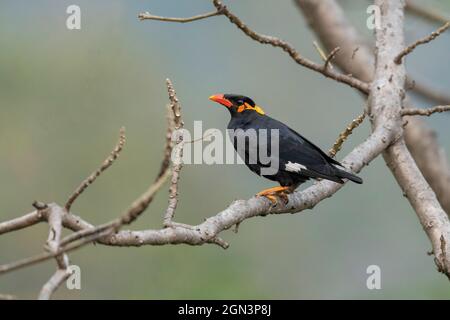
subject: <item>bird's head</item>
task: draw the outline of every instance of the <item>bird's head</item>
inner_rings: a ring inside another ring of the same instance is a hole
[[[261,107],[257,106],[253,100],[248,97],[242,95],[228,94],[217,94],[209,97],[209,99],[222,105],[228,108],[228,109],[232,115],[242,114],[246,114],[248,112],[255,112],[261,115],[265,114]]]

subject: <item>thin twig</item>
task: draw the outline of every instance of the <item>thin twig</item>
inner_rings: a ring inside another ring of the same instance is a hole
[[[340,47],[337,47],[332,50],[327,56],[325,52],[316,41],[313,41],[313,44],[320,56],[324,62],[324,64],[323,69],[327,69],[329,66],[331,70],[332,68],[333,70],[333,66],[331,63],[331,61],[335,58],[336,54],[340,51]]]
[[[47,260],[53,258],[57,256],[77,249],[85,245],[93,242],[99,239],[112,233],[113,229],[109,229],[99,233],[93,234],[89,236],[83,238],[78,241],[70,243],[66,246],[62,247],[55,252],[43,252],[39,254],[16,261],[8,264],[0,265],[0,275],[20,269],[24,267],[33,265]]]
[[[67,236],[61,240],[61,246],[64,246],[81,238],[104,232],[104,231],[108,230],[112,232],[119,229],[124,223],[130,223],[137,218],[137,216],[145,210],[153,199],[155,194],[162,186],[168,177],[169,173],[170,153],[171,155],[172,146],[169,140],[166,144],[163,161],[159,172],[154,182],[144,194],[139,199],[134,202],[130,208],[119,217],[96,227],[91,228],[78,231]],[[169,115],[173,112],[168,112],[169,123],[168,130],[168,135],[172,132],[173,128],[172,122],[173,116]],[[134,218],[131,217],[133,214]]]
[[[212,238],[212,240],[210,240],[210,244],[211,243],[215,244],[223,248],[224,249],[230,248],[229,247],[229,246],[228,242],[225,241],[221,238],[217,236],[217,237]]]
[[[398,54],[394,60],[395,64],[400,64],[402,61],[403,57],[411,53],[414,49],[420,45],[425,44],[430,42],[446,31],[450,26],[450,22],[446,22],[443,26],[426,37],[423,38],[410,45],[404,49]]]
[[[167,104],[167,122],[166,137],[164,151],[163,156],[163,160],[161,164],[159,172],[157,176],[158,177],[162,176],[167,170],[169,168],[170,164],[170,160],[173,147],[172,135],[175,128],[174,117],[174,115],[171,104]]]
[[[206,134],[199,138],[190,140],[188,141],[184,141],[184,144],[188,144],[197,142],[202,141],[210,141],[206,139],[208,139],[213,135],[211,132],[210,134]]]
[[[109,156],[105,160],[99,168],[83,181],[80,185],[73,193],[69,198],[65,206],[66,210],[70,211],[71,207],[75,201],[94,181],[106,170],[111,166],[118,157],[123,148],[126,141],[125,133],[125,129],[123,126],[120,130],[118,142],[113,150]]]
[[[169,201],[167,209],[164,217],[163,224],[164,226],[169,227],[172,222],[174,216],[178,201],[178,185],[180,173],[183,165],[182,159],[183,155],[183,148],[184,144],[182,132],[180,130],[183,126],[183,122],[181,119],[181,107],[175,91],[171,81],[167,78],[167,85],[171,107],[173,111],[174,116],[175,130],[176,128],[175,134],[173,138],[175,144],[174,151],[173,164],[172,171],[171,184],[169,190]]]
[[[353,130],[359,126],[364,120],[366,115],[366,111],[352,121],[343,132],[341,132],[338,138],[335,142],[332,148],[328,152],[330,157],[334,158],[337,153],[338,152],[339,152],[343,144],[347,139],[353,132]]]
[[[180,104],[173,85],[170,79],[166,79],[166,84],[168,92],[170,103],[170,107],[172,111],[173,115],[174,126],[174,130],[178,130],[182,128],[184,124],[181,115],[181,106]]]
[[[83,229],[75,232],[65,237],[61,240],[61,247],[63,247],[70,243],[85,237],[104,232],[109,229],[112,233],[112,231],[117,229],[121,224],[121,223],[120,219],[115,219],[106,223],[99,225],[95,227],[93,226],[90,228]]]
[[[52,241],[57,241],[51,246],[52,250],[49,252],[42,253],[35,256],[0,266],[0,274],[8,272],[49,259],[53,257],[57,257],[62,254],[76,249],[118,231],[124,224],[129,224],[138,218],[138,217],[149,205],[152,201],[156,193],[162,186],[169,176],[170,172],[167,159],[170,157],[173,145],[172,143],[168,143],[165,150],[164,157],[161,168],[164,172],[160,172],[154,182],[147,191],[142,194],[120,217],[99,226],[87,229],[80,230],[66,237],[59,242],[59,237],[51,237]],[[173,114],[169,118],[169,127],[168,132],[172,132],[176,129],[180,129],[183,124],[180,108],[178,100],[174,94],[173,86],[168,78],[167,83],[169,90],[169,95],[172,105],[169,111]],[[111,163],[111,159],[117,158],[116,152],[120,152],[125,141],[123,132],[117,146],[111,155],[111,157],[106,160],[104,164]],[[54,288],[53,284],[57,281],[61,280],[61,273],[58,272],[49,280],[47,288]],[[94,173],[91,177],[93,176],[97,177],[99,175]],[[87,186],[91,183],[82,183]],[[52,209],[52,205],[48,207]]]
[[[55,252],[43,252],[33,256],[2,265],[0,265],[0,275],[43,262],[56,257],[59,255],[71,252],[93,242],[100,241],[104,238],[113,236],[113,233],[117,231],[115,227],[111,227],[103,230],[100,233],[98,228],[87,229],[92,232],[84,233],[83,237],[79,238],[75,241],[71,242],[64,246],[60,246],[59,250]],[[186,235],[197,233],[199,232],[197,226],[182,225],[174,222],[173,226],[159,230],[161,232],[171,232],[173,235],[186,233]],[[208,238],[202,238],[201,242],[196,243],[197,245],[205,243],[210,243],[218,245],[226,250],[230,245],[217,235],[213,235]],[[144,244],[138,237],[133,235],[133,239],[140,242],[135,245],[142,245]],[[179,243],[189,243],[189,237],[184,236],[184,241],[180,241]],[[178,238],[174,238],[175,241]],[[111,245],[114,243],[108,243]]]
[[[330,64],[333,59],[335,58],[336,54],[340,51],[340,47],[337,47],[333,49],[328,56],[325,61],[324,67],[322,67],[326,70]]]
[[[162,162],[160,170],[155,180],[145,193],[144,193],[136,200],[132,204],[120,217],[98,226],[91,228],[79,231],[65,237],[61,242],[62,246],[72,242],[87,236],[105,232],[107,230],[115,231],[119,230],[122,225],[132,223],[149,206],[158,190],[161,188],[169,176],[170,172],[170,168],[169,167],[171,154],[174,146],[172,139],[172,134],[183,126],[181,115],[180,105],[171,81],[168,78],[166,81],[168,89],[170,103],[168,106],[168,113],[167,117],[168,121],[168,126],[166,136],[166,143]]]
[[[121,216],[121,224],[129,224],[137,218],[149,205],[158,189],[160,188],[167,178],[170,170],[167,162],[172,152],[173,146],[173,142],[166,145],[166,150],[162,168],[164,168],[164,172],[160,172],[153,185],[131,205],[131,207]],[[169,116],[169,127],[168,132],[173,132],[179,129],[183,126],[183,121],[181,115],[180,105],[176,96],[170,79],[166,79],[166,82],[168,89],[170,104],[169,112],[173,112],[171,116]]]
[[[64,253],[56,255],[56,254],[60,249],[60,242],[62,231],[62,220],[65,213],[65,210],[54,204],[49,206],[49,212],[47,218],[49,226],[49,234],[47,242],[47,248],[50,253],[55,254],[55,259],[57,263],[57,269],[50,279],[44,284],[37,299],[44,300],[48,300],[51,296],[58,288],[70,275],[68,268],[69,264],[68,256]]]
[[[301,56],[299,52],[289,43],[276,37],[260,34],[254,31],[245,24],[240,18],[235,15],[219,0],[213,0],[213,3],[217,10],[222,12],[229,20],[248,36],[259,43],[272,45],[272,46],[281,48],[284,51],[288,53],[295,62],[307,68],[320,73],[327,77],[348,85],[366,94],[369,92],[369,85],[349,75],[341,74],[329,69],[325,69],[320,65]]]
[[[416,115],[425,116],[429,116],[435,113],[440,113],[450,111],[450,105],[447,105],[443,106],[438,106],[430,108],[424,109],[404,109],[401,111],[401,115],[404,116],[412,116]]]
[[[313,41],[313,45],[319,54],[321,58],[324,62],[327,60],[327,56],[323,49],[320,46],[317,41]],[[333,66],[330,62],[330,69],[333,69]]]
[[[343,132],[341,132],[338,138],[331,149],[330,148],[329,153],[330,157],[334,158],[335,156],[340,150],[343,144],[346,140],[352,133],[354,129],[358,127],[363,121],[365,117],[366,113],[364,112],[359,116],[351,122]],[[330,62],[336,55],[339,51],[341,47],[335,47],[327,57],[325,53],[321,47],[314,41],[313,43],[315,47],[324,61],[324,69],[327,69],[328,65],[332,66]]]
[[[163,225],[167,227],[171,224],[174,216],[178,201],[178,187],[181,169],[183,165],[182,161],[183,145],[182,138],[183,140],[181,133],[178,138],[178,142],[174,150],[175,155],[174,156],[174,163],[172,169],[171,184],[169,188],[169,195],[168,206],[166,212],[164,216]]]
[[[277,47],[288,53],[289,55],[296,63],[314,71],[318,72],[327,77],[339,82],[344,83],[366,94],[370,93],[368,84],[349,75],[338,73],[330,69],[326,69],[322,66],[301,56],[300,54],[292,45],[285,41],[276,37],[260,34],[254,31],[245,24],[240,18],[235,15],[219,0],[212,0],[213,5],[217,8],[217,13],[226,16],[232,24],[236,25],[239,29],[252,39],[262,44],[268,44],[272,46]],[[164,21],[172,21],[169,19],[158,19]]]
[[[214,11],[212,12],[211,12],[194,16],[185,18],[167,17],[153,15],[148,12],[140,13],[137,17],[141,20],[156,20],[161,21],[172,22],[185,23],[199,20],[219,15],[222,13],[219,11]]]
[[[157,177],[153,184],[149,188],[139,199],[134,202],[128,210],[123,213],[120,217],[98,226],[80,230],[67,236],[61,240],[61,246],[65,246],[68,244],[83,238],[92,236],[102,234],[102,237],[118,231],[123,224],[129,224],[137,218],[148,206],[153,199],[156,193],[162,186],[169,176],[170,170],[167,169],[162,176]]]

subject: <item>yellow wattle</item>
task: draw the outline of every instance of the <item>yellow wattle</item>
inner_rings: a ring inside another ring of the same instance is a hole
[[[243,112],[245,110],[253,110],[257,112],[262,115],[266,114],[265,113],[261,107],[257,106],[253,107],[249,104],[248,103],[244,103],[244,104],[238,107],[237,112]]]

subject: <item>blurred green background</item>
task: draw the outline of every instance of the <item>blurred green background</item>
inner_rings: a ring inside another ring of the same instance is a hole
[[[225,128],[229,117],[225,110],[208,101],[208,95],[219,92],[241,93],[252,97],[271,115],[287,123],[326,150],[348,122],[361,112],[364,102],[355,91],[296,65],[281,51],[250,40],[221,16],[184,25],[137,20],[137,13],[148,10],[154,14],[183,17],[212,10],[211,1],[197,0],[108,1],[2,0],[0,6],[0,220],[9,219],[31,211],[32,200],[63,203],[83,178],[98,166],[114,145],[120,126],[126,126],[128,142],[120,160],[77,201],[72,210],[92,223],[102,223],[118,215],[149,185],[159,168],[165,131],[166,77],[172,78],[182,105],[187,129],[192,127],[194,120],[202,120],[204,128]],[[226,232],[222,235],[231,245],[227,251],[211,245],[193,247],[184,245],[159,247],[119,248],[91,245],[71,254],[71,262],[81,267],[82,290],[59,289],[55,297],[67,299],[126,298],[152,299],[201,298],[268,298],[281,299],[304,298],[450,298],[449,282],[436,271],[432,257],[427,256],[430,244],[415,215],[381,158],[362,171],[363,185],[348,184],[331,199],[324,201],[313,210],[293,215],[271,216],[244,221],[238,233]],[[225,208],[232,200],[248,198],[272,183],[254,175],[243,165],[187,165],[182,172],[179,207],[176,216],[178,221],[195,224]],[[320,61],[312,43],[315,38],[292,1],[227,1],[232,10],[257,31],[282,37],[292,43],[305,57]],[[449,37],[448,32],[429,45],[420,48],[408,58],[408,70],[415,78],[447,93],[450,86]],[[0,277],[0,293],[12,293],[21,298],[35,298],[42,285],[54,271],[54,260]],[[40,252],[47,236],[47,226],[44,224],[0,237],[0,264]],[[149,210],[133,225],[133,229],[160,228],[167,201],[167,190],[162,190]],[[371,32],[365,28],[367,1],[348,0],[341,3],[352,20],[371,42]],[[450,155],[449,115],[438,115],[425,120],[438,132],[440,141]],[[428,34],[437,26],[409,18],[406,28],[408,42]],[[65,28],[66,8],[72,4],[80,5],[82,14],[82,30],[69,31]],[[366,289],[366,267],[373,264],[380,265],[382,274],[382,290]],[[370,133],[367,121],[345,145],[339,160]],[[449,1],[425,1],[429,5],[450,13]],[[415,99],[418,106],[429,106],[433,103]]]

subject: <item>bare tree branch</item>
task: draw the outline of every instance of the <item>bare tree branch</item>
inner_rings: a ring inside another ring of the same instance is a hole
[[[92,236],[96,234],[102,234],[102,236],[109,233],[115,232],[123,225],[132,223],[150,205],[159,189],[163,186],[170,173],[170,160],[174,144],[172,140],[172,135],[174,131],[182,128],[183,124],[180,107],[171,81],[167,78],[166,83],[168,89],[169,99],[171,102],[168,106],[167,116],[168,122],[166,137],[166,142],[164,150],[164,155],[158,175],[152,185],[137,199],[131,205],[120,217],[96,227],[92,226],[76,232],[62,239],[61,244],[64,246],[72,242],[88,236]],[[177,147],[183,141],[175,141]],[[98,238],[94,238],[96,241]]]
[[[157,179],[153,185],[140,197],[136,200],[128,210],[128,211],[123,214],[121,220],[121,224],[129,224],[135,220],[146,209],[153,199],[155,193],[162,185],[161,179],[166,179],[168,175],[169,168],[168,164],[162,175],[158,175]],[[169,119],[173,119],[173,121],[169,120],[169,124],[174,126],[168,130],[168,132],[173,132],[183,126],[183,122],[181,118],[181,114],[180,105],[177,98],[171,81],[167,78],[166,83],[168,90],[171,108],[172,116],[169,116]],[[166,145],[166,151],[164,155],[166,157],[170,157],[172,152],[173,144],[170,142],[168,150]],[[162,168],[164,168],[164,165],[169,162],[164,158]],[[178,143],[182,143],[182,140],[176,142]]]
[[[66,281],[70,274],[67,269],[58,269],[54,274],[47,282],[40,291],[38,299],[41,300],[48,300],[52,297],[51,296],[64,281]]]
[[[343,144],[353,132],[353,130],[357,128],[364,120],[366,116],[366,112],[363,112],[363,113],[353,120],[347,127],[343,132],[342,131],[332,147],[329,151],[329,155],[333,158],[336,156],[337,152],[339,152],[342,147]]]
[[[256,33],[231,12],[218,0],[212,0],[217,11],[188,18],[166,18],[144,13],[138,18],[175,22],[190,22],[222,14],[254,41],[278,47],[287,52],[296,63],[337,81],[347,84],[365,94],[369,94],[368,110],[372,123],[372,132],[369,137],[346,156],[341,163],[356,173],[382,153],[395,178],[414,209],[432,244],[438,270],[450,277],[450,221],[408,150],[404,138],[414,141],[418,137],[409,137],[407,124],[405,135],[402,115],[426,115],[450,110],[449,106],[440,106],[428,109],[404,109],[406,73],[402,58],[421,43],[427,43],[446,30],[442,29],[409,47],[396,56],[404,46],[403,22],[404,16],[404,0],[374,0],[382,10],[382,28],[376,31],[376,56],[375,77],[369,63],[373,56],[364,44],[360,44],[355,30],[346,20],[336,3],[332,0],[317,1],[307,0],[295,0],[305,12],[310,12],[309,19],[330,52],[328,56],[316,45],[325,63],[321,66],[301,56],[289,43],[277,38]],[[70,211],[72,204],[95,179],[115,161],[123,147],[126,139],[122,130],[117,146],[102,166],[84,181],[71,196],[66,205],[34,203],[36,211],[0,224],[0,234],[21,229],[45,220],[49,226],[46,252],[0,266],[0,274],[8,272],[54,258],[57,263],[57,270],[43,286],[39,295],[39,299],[48,299],[69,276],[67,253],[94,242],[111,246],[130,246],[180,244],[198,245],[215,244],[227,249],[228,243],[219,237],[220,233],[233,227],[250,218],[272,214],[294,213],[310,209],[342,188],[342,184],[323,180],[306,189],[289,194],[286,202],[280,202],[273,205],[268,199],[257,197],[233,202],[228,208],[208,218],[198,225],[189,225],[172,222],[178,202],[177,196],[181,161],[173,163],[168,206],[164,215],[163,228],[137,231],[120,229],[134,222],[147,208],[170,175],[170,158],[173,152],[175,159],[181,159],[184,140],[177,133],[183,126],[179,101],[171,82],[167,79],[167,85],[170,103],[168,107],[168,124],[163,160],[157,177],[147,190],[120,215],[111,221],[95,226]],[[333,157],[351,133],[364,119],[365,113],[354,120],[340,135],[330,152]],[[334,58],[343,71],[353,70],[361,80],[334,71],[330,64]],[[417,161],[425,175],[434,177],[437,173],[429,171]],[[62,238],[62,228],[73,230],[72,234]],[[442,184],[436,189],[449,191]],[[446,162],[439,157],[443,169]],[[432,150],[421,145],[421,150]],[[449,196],[438,192],[439,197]],[[427,141],[436,142],[431,137]],[[438,144],[433,144],[434,152]],[[341,54],[336,54],[343,47]]]
[[[62,220],[66,211],[58,206],[51,205],[48,206],[49,212],[47,216],[47,220],[49,227],[49,234],[47,242],[47,248],[50,253],[55,254],[55,258],[57,263],[57,269],[53,276],[45,283],[38,297],[41,300],[48,300],[61,284],[68,278],[70,274],[68,269],[69,263],[68,257],[65,253],[56,255],[60,248],[60,243],[62,231]]]
[[[66,256],[61,254],[77,249],[85,245],[118,231],[125,224],[129,224],[136,220],[139,216],[149,205],[152,201],[156,193],[162,186],[167,179],[170,173],[169,160],[173,146],[172,142],[167,140],[164,155],[160,172],[155,181],[120,217],[96,227],[90,225],[89,227],[78,231],[66,237],[60,241],[62,220],[68,209],[62,210],[57,204],[43,205],[46,215],[45,217],[50,226],[50,233],[48,243],[50,249],[48,253],[43,253],[11,263],[0,266],[0,274],[8,272],[56,257],[58,262],[59,270],[67,269]],[[179,104],[171,81],[167,78],[167,84],[171,106],[169,109],[168,124],[169,122],[168,134],[172,133],[183,126]],[[42,291],[42,296],[46,297],[52,294],[52,290],[56,290],[58,281],[62,281],[61,272],[57,271]],[[125,137],[122,133],[118,144],[111,155],[104,163],[103,168],[106,164],[110,165],[122,148],[125,141]],[[5,229],[11,229],[10,224],[5,224]],[[91,177],[96,177],[99,175],[94,173]],[[177,146],[182,142],[176,141]],[[100,169],[95,172],[103,172]],[[14,226],[20,223],[13,223]],[[82,186],[87,185],[84,182]],[[215,238],[214,241],[220,241]],[[60,260],[62,257],[66,259]]]
[[[336,55],[340,50],[340,47],[337,47],[333,49],[327,57],[325,61],[324,67],[322,68],[327,69],[328,65],[330,64],[331,60],[333,60]]]
[[[352,122],[348,125],[344,131],[342,131],[332,147],[328,152],[329,156],[333,158],[336,156],[337,152],[339,152],[343,144],[347,139],[353,132],[353,130],[357,128],[364,120],[367,112],[364,112],[356,118],[352,120]],[[333,67],[330,61],[334,58],[337,52],[340,51],[340,47],[337,47],[331,51],[331,53],[327,56],[324,51],[315,40],[313,44],[316,49],[321,57],[325,62],[324,68],[327,68],[328,64],[332,69]],[[355,52],[354,50],[352,57],[354,56]]]
[[[263,44],[269,44],[275,47],[279,47],[289,54],[294,61],[307,68],[323,74],[325,76],[333,79],[339,82],[345,83],[354,88],[355,88],[364,93],[368,93],[368,86],[367,84],[356,79],[351,76],[341,74],[328,70],[317,64],[303,57],[287,42],[276,37],[263,35],[256,32],[251,29],[239,18],[225,7],[220,0],[213,0],[213,3],[217,10],[222,12],[230,21],[231,23],[235,25],[248,36],[254,40]]]
[[[288,203],[278,203],[276,207],[272,207],[271,202],[263,198],[255,197],[249,199],[236,201],[223,211],[207,219],[201,224],[187,228],[181,227],[165,228],[158,230],[128,231],[121,231],[108,237],[100,239],[99,243],[116,246],[131,246],[177,244],[183,243],[193,245],[200,245],[208,243],[220,233],[247,219],[257,216],[264,216],[268,214],[275,214],[301,212],[306,209],[311,209],[322,200],[328,198],[344,186],[328,181],[321,181],[302,191],[295,192],[288,197]],[[367,140],[353,150],[348,156],[343,159],[342,163],[355,172],[359,172],[367,164],[383,151],[389,141],[386,130],[381,129],[375,131]],[[90,224],[86,222],[79,217],[69,213],[63,222],[65,227],[74,230],[89,228]]]
[[[428,182],[435,192],[442,206],[449,215],[450,213],[450,199],[449,195],[450,185],[450,168],[445,151],[437,142],[436,132],[425,125],[424,121],[418,117],[408,117],[405,129],[405,138],[408,148],[413,156],[418,166]]]
[[[294,0],[294,2],[301,10],[305,19],[309,25],[314,31],[326,50],[330,51],[337,47],[340,47],[340,54],[335,57],[334,64],[340,67],[343,72],[351,74],[364,82],[368,83],[372,80],[373,72],[373,54],[371,50],[367,45],[365,40],[361,37],[356,29],[350,24],[343,11],[336,1],[332,0],[324,0],[320,1],[310,0]]]
[[[377,53],[375,75],[369,100],[369,110],[373,117],[373,128],[384,126],[395,138],[394,143],[389,146],[383,154],[387,164],[415,211],[432,244],[436,262],[438,269],[449,277],[450,256],[446,252],[450,252],[450,221],[438,201],[435,194],[426,181],[406,147],[402,134],[401,108],[403,104],[406,75],[404,64],[394,62],[396,54],[403,45],[404,41],[403,25],[404,17],[404,1],[375,0],[375,4],[381,8],[381,27],[375,31]]]
[[[317,42],[318,41],[313,41],[313,45],[318,52],[323,61],[326,61],[327,59],[327,55]],[[328,64],[330,64],[330,68],[333,69],[333,67],[331,63]]]
[[[325,47],[329,50],[337,46],[341,46],[341,54],[336,57],[336,63],[346,72],[350,73],[366,82],[370,82],[373,76],[372,61],[373,61],[372,54],[358,34],[357,30],[348,22],[342,10],[334,0],[324,0],[319,2],[311,0],[295,0],[304,13],[311,26],[315,30]],[[417,163],[438,196],[440,202],[450,213],[450,201],[448,195],[448,190],[450,190],[450,170],[444,153],[437,143],[435,135],[431,130],[426,127],[420,119],[412,118],[408,118],[409,122],[405,129],[405,137]],[[432,239],[433,248],[436,244],[435,238]],[[357,48],[357,54],[354,53]]]
[[[440,113],[448,111],[450,111],[450,105],[447,105],[443,106],[438,106],[426,109],[404,109],[401,111],[401,115],[404,116],[411,116],[418,115],[425,116],[429,116],[435,113]]]
[[[184,142],[182,132],[178,130],[181,129],[183,125],[181,118],[181,109],[179,101],[177,97],[174,89],[172,84],[169,79],[167,83],[171,109],[172,107],[174,118],[174,126],[177,133],[175,137],[174,162],[172,170],[172,174],[171,183],[169,190],[169,202],[164,218],[163,222],[164,226],[169,227],[171,224],[174,216],[178,201],[178,185],[180,172],[182,168],[183,164],[182,159]]]
[[[0,275],[20,269],[27,266],[31,266],[44,261],[57,257],[57,256],[77,249],[85,245],[93,242],[107,235],[111,234],[111,230],[107,229],[102,232],[98,233],[91,234],[82,238],[77,241],[72,242],[65,246],[54,252],[43,252],[39,254],[19,260],[9,263],[0,266]]]
[[[265,216],[269,214],[276,214],[300,212],[306,209],[311,209],[322,200],[330,197],[344,186],[330,181],[321,181],[302,191],[298,191],[289,195],[287,203],[279,203],[274,207],[266,198],[254,197],[247,200],[234,201],[227,209],[207,219],[201,224],[194,226],[180,226],[176,224],[170,227],[156,230],[131,231],[127,230],[111,233],[109,228],[100,233],[89,233],[89,236],[83,235],[79,242],[72,242],[65,246],[55,253],[43,253],[11,263],[0,266],[0,274],[6,273],[50,259],[64,252],[69,252],[94,241],[111,246],[133,246],[179,244],[200,245],[211,243],[219,245],[225,249],[229,245],[218,237],[220,233],[247,219],[257,216]],[[389,142],[389,133],[383,127],[374,131],[368,139],[353,150],[342,162],[347,167],[353,171],[358,172],[383,151]],[[96,228],[75,214],[68,213],[63,216],[63,226],[74,231],[91,230]]]
[[[294,0],[303,13],[305,18],[316,33],[327,50],[331,50],[337,46],[341,48],[340,54],[335,58],[335,64],[345,72],[351,74],[365,82],[371,82],[374,74],[373,54],[354,26],[350,23],[342,9],[335,0]],[[405,138],[407,145],[420,169],[428,182],[436,193],[440,202],[448,214],[450,214],[450,198],[447,191],[450,190],[450,169],[445,152],[438,144],[435,132],[426,126],[421,118],[408,118],[408,124],[405,128]],[[410,107],[409,103],[404,104]]]
[[[221,14],[220,10],[198,15],[190,17],[184,18],[165,17],[153,15],[148,12],[140,13],[137,17],[141,20],[156,20],[160,21],[173,22],[184,23],[191,22],[211,17],[216,16]]]
[[[23,216],[10,220],[0,223],[0,235],[4,233],[6,233],[22,229],[33,225],[43,221],[42,213],[37,210]]]
[[[326,55],[324,51],[319,45],[316,41],[313,41],[313,44],[322,59],[325,63],[324,65],[324,69],[326,69],[329,65],[330,69],[333,69],[331,62],[334,58],[340,49],[339,47],[334,48],[330,53],[331,54]]]
[[[437,30],[433,32],[429,35],[428,36],[418,40],[412,44],[402,50],[394,59],[395,63],[400,64],[404,56],[408,55],[409,54],[416,48],[420,45],[425,44],[430,42],[446,31],[450,26],[450,22],[446,22],[444,25]]]
[[[260,34],[254,31],[245,24],[240,18],[235,15],[219,0],[212,0],[213,4],[217,8],[217,13],[226,16],[232,24],[236,25],[239,29],[252,39],[263,44],[268,44],[279,48],[288,53],[291,58],[298,64],[312,70],[320,73],[327,77],[348,85],[364,93],[368,93],[369,88],[368,84],[361,81],[349,75],[341,74],[320,65],[301,56],[299,52],[289,43],[276,37]],[[171,21],[166,19],[158,19],[164,21]]]

